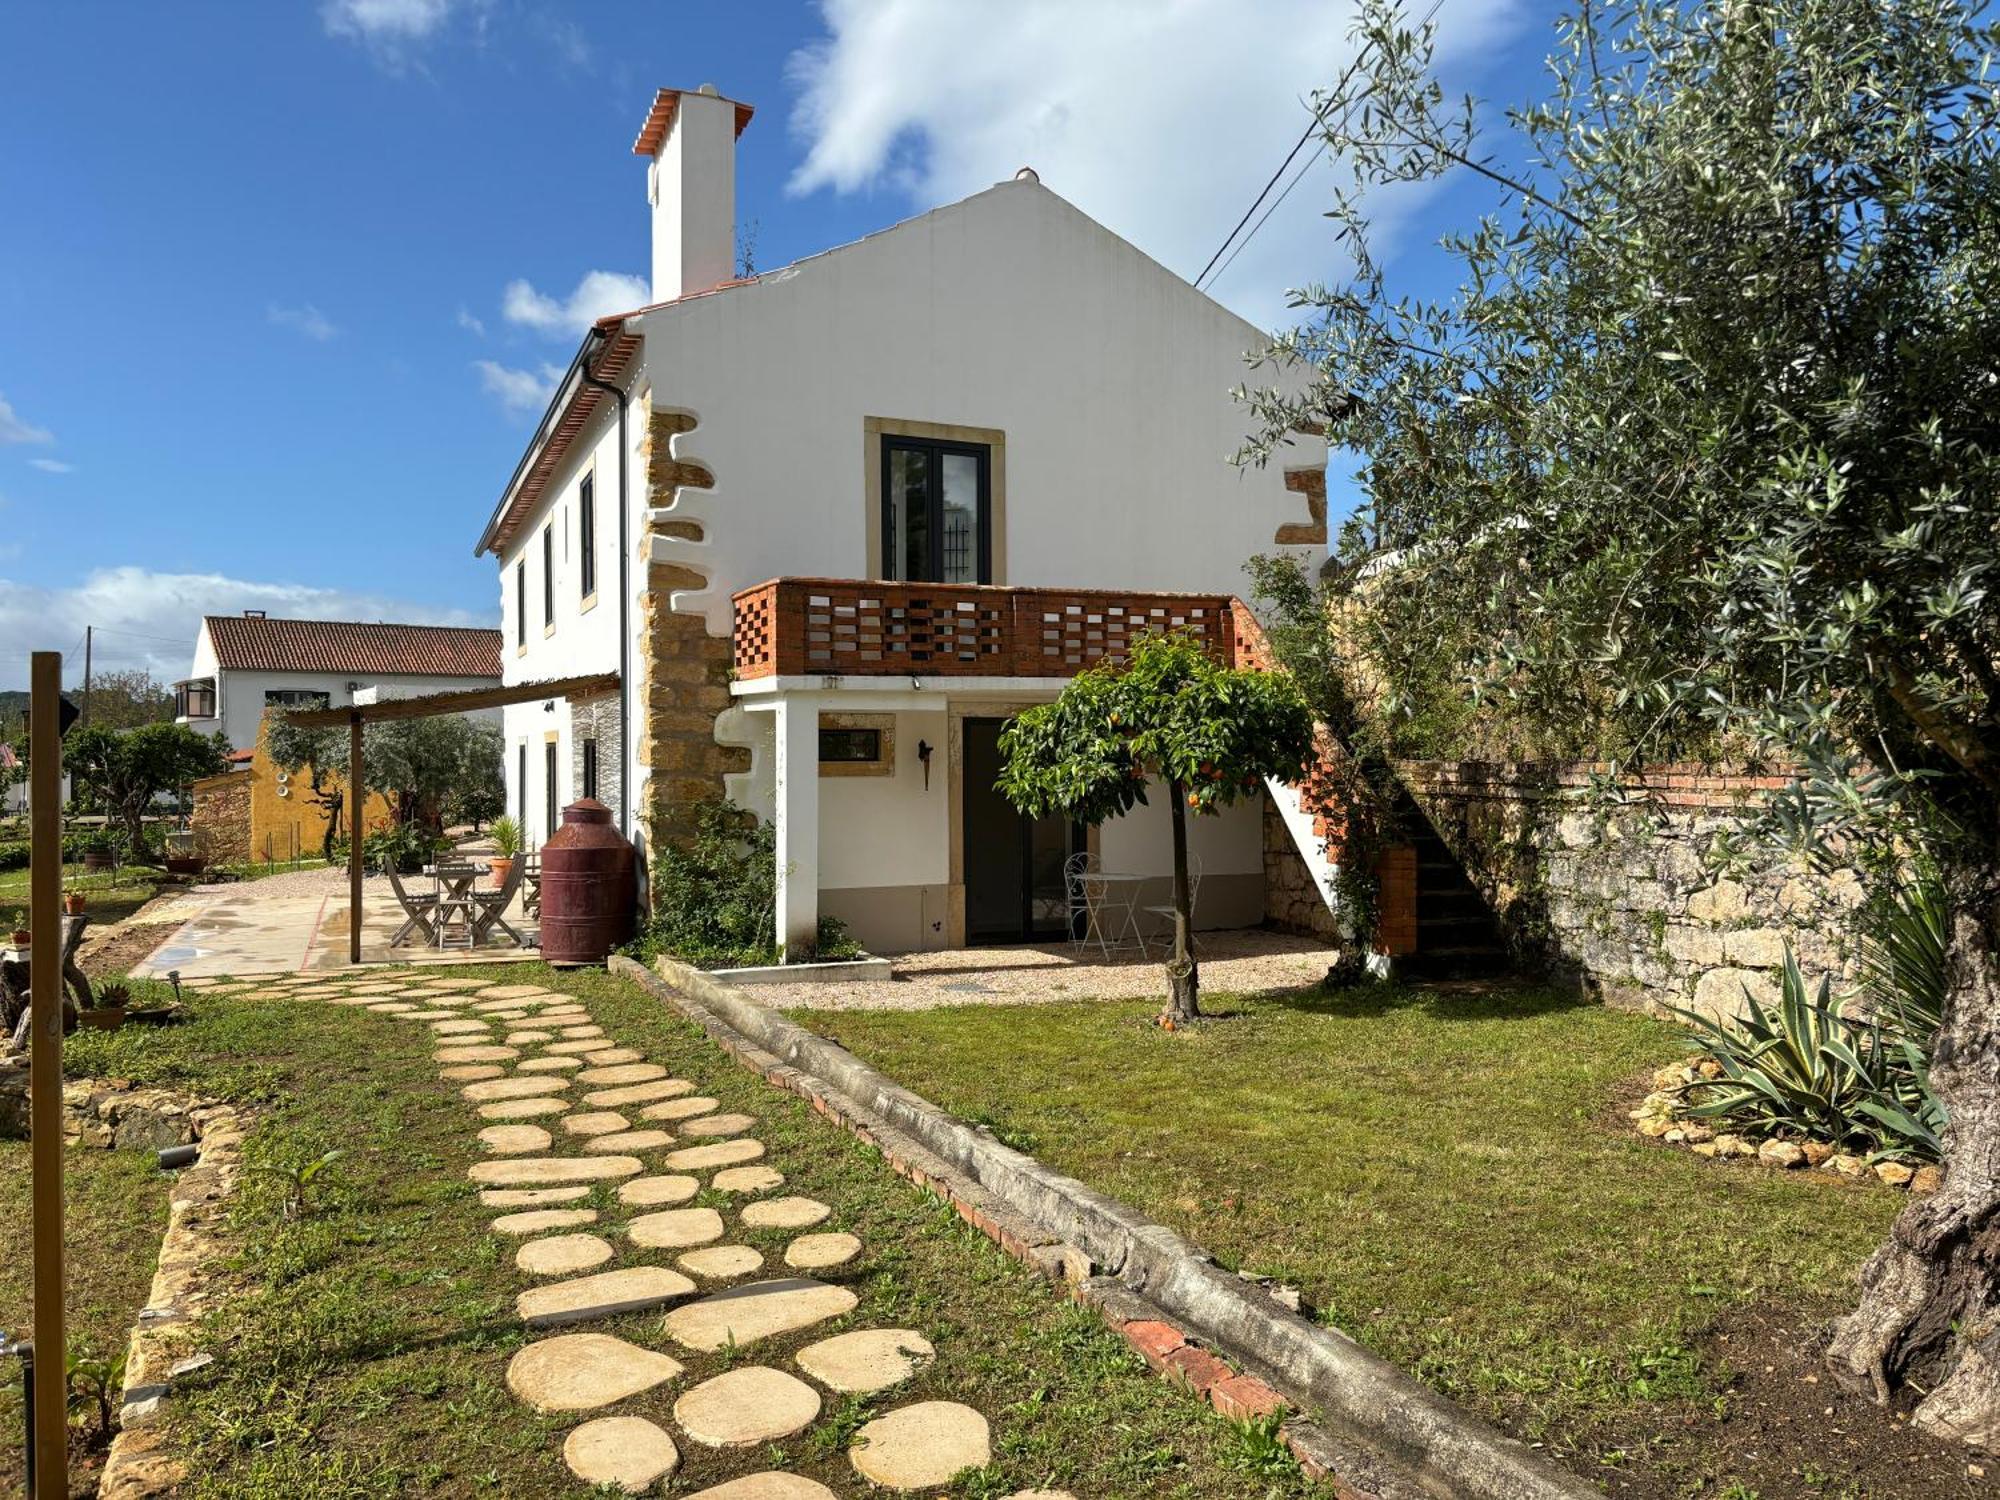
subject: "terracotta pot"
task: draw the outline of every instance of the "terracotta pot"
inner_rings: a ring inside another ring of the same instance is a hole
[[[121,1007],[97,1007],[80,1010],[78,1014],[79,1025],[87,1029],[116,1030],[121,1028],[126,1018],[126,1009]]]
[[[65,893],[64,900],[64,911],[70,915],[77,915],[85,912],[87,899],[82,892]]]
[[[510,876],[515,862],[514,857],[494,856],[489,860],[493,885],[497,888],[503,887]]]
[[[30,945],[31,935],[29,929],[14,929],[11,933],[11,943],[13,947],[25,949]]]

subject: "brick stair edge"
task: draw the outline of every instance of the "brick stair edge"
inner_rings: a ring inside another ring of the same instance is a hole
[[[626,956],[614,954],[607,965],[699,1025],[718,1046],[771,1085],[799,1095],[823,1116],[878,1151],[897,1174],[935,1194],[1009,1255],[1066,1290],[1072,1299],[1090,1308],[1161,1376],[1196,1395],[1222,1416],[1238,1422],[1282,1408],[1291,1413],[1304,1408],[1249,1370],[1256,1362],[1232,1351],[1227,1365],[1157,1305],[1115,1275],[1102,1275],[1088,1254],[1038,1225],[971,1176],[833,1084],[774,1055],[708,1006],[705,990],[762,1012],[757,1002],[687,965],[662,957],[656,961],[671,981]],[[1287,1415],[1279,1434],[1307,1477],[1331,1485],[1337,1500],[1448,1500],[1462,1492],[1427,1482],[1374,1448],[1308,1419]],[[1506,1494],[1528,1500],[1601,1495],[1601,1491],[1563,1475],[1554,1485],[1536,1484],[1539,1475],[1519,1475],[1520,1488],[1502,1481]],[[903,1090],[899,1093],[941,1116],[943,1112]],[[1129,1215],[1115,1200],[1102,1200]]]

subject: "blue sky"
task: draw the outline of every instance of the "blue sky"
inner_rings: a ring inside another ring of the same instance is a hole
[[[644,164],[628,150],[655,86],[713,83],[758,109],[739,145],[738,211],[765,269],[852,238],[1034,164],[1049,186],[1192,278],[1299,133],[1305,93],[1332,78],[1347,55],[1343,8],[1300,0],[1183,0],[1178,6],[1043,0],[984,6],[929,0],[828,0],[828,4],[543,4],[522,0],[195,0],[12,4],[0,23],[0,492],[0,688],[24,684],[29,649],[68,649],[94,623],[100,662],[183,676],[198,615],[256,606],[283,614],[487,623],[497,611],[492,565],[470,549],[539,412],[538,392],[571,355],[583,320],[619,306],[647,266]],[[1280,318],[1284,287],[1339,271],[1321,219],[1329,184],[1309,174],[1215,290],[1260,323]],[[1453,0],[1440,8],[1452,81],[1503,103],[1526,96],[1549,34],[1539,9]],[[1441,225],[1485,205],[1469,185],[1452,185],[1395,211],[1404,270],[1420,289],[1438,273],[1421,248]]]

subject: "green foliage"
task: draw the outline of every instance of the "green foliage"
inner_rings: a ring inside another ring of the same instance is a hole
[[[29,868],[31,855],[31,845],[26,842],[0,842],[0,872],[7,872]]]
[[[363,857],[366,867],[379,870],[393,868],[399,873],[415,873],[451,847],[450,842],[427,827],[413,823],[395,824],[369,832],[363,840]],[[341,838],[330,841],[330,858],[336,863],[345,862],[351,845],[349,839]]]
[[[1859,954],[1860,996],[1867,1002],[1871,1016],[1891,1034],[1927,1053],[1941,1025],[1947,988],[1948,902],[1936,866],[1927,859],[1916,860],[1863,927]]]
[[[1298,1473],[1298,1463],[1281,1435],[1286,1413],[1282,1408],[1271,1413],[1231,1422],[1235,1444],[1225,1460],[1233,1468],[1249,1474],[1265,1477],[1289,1477]]]
[[[1015,718],[1001,736],[1004,763],[998,787],[1019,810],[1034,816],[1054,813],[1096,824],[1145,802],[1148,777],[1165,778],[1193,812],[1207,814],[1257,791],[1266,776],[1296,782],[1313,750],[1313,719],[1295,684],[1282,674],[1232,670],[1213,659],[1193,635],[1167,634],[1143,638],[1122,662],[1107,662],[1074,678],[1055,702],[1030,709]]]
[[[493,821],[490,832],[497,854],[505,859],[518,856],[522,847],[522,837],[519,825],[512,815],[502,815]]]
[[[1777,1008],[1768,1010],[1745,987],[1745,1015],[1722,1020],[1672,1007],[1688,1026],[1696,1049],[1720,1066],[1722,1076],[1714,1082],[1690,1086],[1682,1112],[1690,1117],[1723,1121],[1753,1134],[1791,1133],[1881,1155],[1939,1160],[1943,1110],[1929,1088],[1927,1059],[1923,1048],[1888,1035],[1881,1026],[1847,1017],[1829,1000],[1829,982],[1825,979],[1811,992],[1788,946]]]
[[[652,853],[652,915],[631,950],[643,962],[663,953],[704,968],[743,967],[779,963],[784,957],[775,932],[776,888],[775,831],[736,805],[718,800],[706,804],[699,813],[693,838],[684,844],[656,840]],[[820,918],[816,957],[834,959],[858,956],[861,951],[836,919]]]
[[[246,1162],[244,1170],[269,1183],[275,1190],[279,1212],[287,1222],[298,1221],[325,1205],[337,1192],[337,1184],[331,1169],[346,1153],[340,1149],[329,1149],[315,1153],[303,1153],[295,1148],[261,1153],[266,1159]]]
[[[392,797],[399,823],[421,822],[437,831],[453,799],[503,797],[502,738],[498,725],[462,714],[377,722],[367,727],[364,748],[364,775],[369,789]]]
[[[124,819],[134,858],[143,857],[145,848],[143,819],[159,792],[181,792],[196,780],[224,770],[226,745],[221,736],[203,737],[186,726],[173,723],[152,723],[128,730],[115,730],[96,725],[72,730],[64,742],[64,766],[78,785],[97,797],[108,810]]]
[[[91,1432],[93,1440],[100,1442],[110,1438],[113,1426],[112,1402],[114,1394],[122,1390],[127,1360],[126,1351],[122,1349],[108,1357],[96,1355],[85,1346],[73,1343],[66,1353],[65,1366],[67,1408],[73,1415],[80,1412],[95,1419]]]

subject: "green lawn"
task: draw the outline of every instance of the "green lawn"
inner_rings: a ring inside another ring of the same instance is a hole
[[[1209,998],[1208,1009],[1230,1017],[1175,1034],[1156,1028],[1151,1003],[1072,1003],[905,1012],[799,1012],[797,1019],[848,1046],[907,1086],[1098,1188],[1139,1206],[1213,1252],[1222,1263],[1294,1283],[1320,1316],[1522,1435],[1548,1444],[1588,1473],[1605,1463],[1688,1464],[1690,1476],[1714,1471],[1710,1457],[1647,1453],[1652,1435],[1668,1424],[1724,1420],[1723,1371],[1698,1351],[1702,1331],[1753,1303],[1822,1316],[1851,1297],[1854,1273],[1901,1205],[1898,1196],[1829,1179],[1717,1164],[1640,1139],[1623,1119],[1645,1073],[1679,1053],[1673,1028],[1533,990],[1476,993],[1379,986],[1336,994]]]
[[[315,1184],[311,1211],[294,1223],[282,1215],[279,1172],[251,1173],[233,1212],[239,1251],[225,1272],[240,1285],[200,1334],[219,1359],[172,1406],[175,1440],[192,1465],[186,1500],[340,1497],[586,1495],[560,1462],[561,1436],[578,1418],[536,1417],[503,1387],[508,1358],[528,1339],[511,1306],[523,1282],[464,1174],[478,1156],[476,1115],[437,1074],[423,1026],[314,1001],[193,996],[192,1023],[176,1029],[77,1035],[66,1054],[71,1072],[120,1076],[233,1096],[260,1110],[245,1150],[255,1164],[282,1168],[345,1152]],[[605,976],[513,964],[489,971],[499,980],[541,982],[587,997],[607,1030],[762,1121],[758,1132],[794,1191],[822,1198],[868,1247],[846,1278],[862,1299],[851,1323],[916,1327],[937,1345],[938,1359],[903,1389],[867,1403],[830,1401],[820,1423],[777,1453],[781,1462],[853,1494],[845,1438],[869,1414],[910,1399],[955,1398],[975,1404],[993,1420],[995,1464],[949,1493],[986,1500],[1045,1485],[1097,1500],[1140,1495],[1178,1500],[1285,1500],[1314,1493],[1293,1470],[1264,1468],[1245,1434],[1168,1388],[1098,1322],[1012,1262],[930,1196],[896,1178],[876,1154],[738,1066],[636,988]],[[713,1452],[688,1445],[678,1494],[769,1463],[771,1452]],[[666,1423],[674,1396],[730,1359],[676,1352],[689,1374],[624,1406]],[[660,1346],[656,1315],[590,1325]],[[826,1328],[757,1346],[758,1359],[774,1365]]]
[[[82,891],[87,897],[87,910],[94,925],[99,927],[124,920],[155,895],[162,872],[144,868],[127,868],[111,872],[86,873],[81,862],[66,864],[63,870],[63,889]],[[29,925],[28,910],[30,901],[29,870],[23,869],[0,874],[0,921],[11,927],[17,918],[23,926]]]

